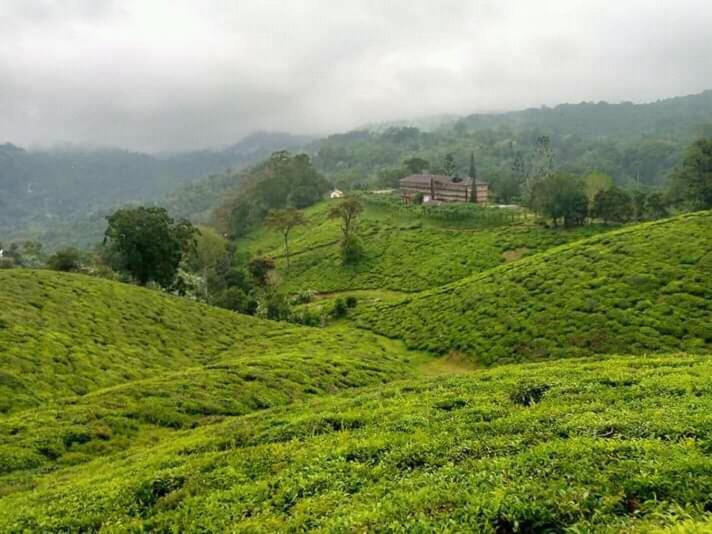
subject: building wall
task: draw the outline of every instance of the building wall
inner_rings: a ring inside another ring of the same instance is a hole
[[[434,200],[449,202],[471,202],[471,191],[470,187],[463,184],[438,184],[437,182],[433,184],[434,196]],[[415,194],[420,193],[424,195],[431,195],[431,187],[429,183],[417,182],[404,182],[402,181],[400,185],[401,195],[411,200]],[[488,201],[488,184],[477,184],[476,199],[477,203],[484,203]]]

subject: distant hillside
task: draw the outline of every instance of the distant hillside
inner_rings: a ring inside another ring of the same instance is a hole
[[[392,126],[387,128],[367,129],[332,135],[314,143],[315,164],[340,185],[372,183],[383,186],[391,183],[405,160],[414,157],[426,159],[432,168],[442,168],[447,153],[454,154],[458,172],[463,175],[469,172],[469,155],[473,152],[479,177],[489,180],[496,195],[503,194],[512,181],[531,171],[537,155],[537,142],[543,135],[549,138],[552,159],[556,169],[583,175],[596,171],[607,173],[619,184],[634,187],[655,187],[663,185],[686,147],[697,137],[712,136],[712,90],[700,94],[663,100],[648,104],[634,104],[582,103],[504,113],[478,114],[444,122],[438,128],[421,130],[412,126]]]
[[[567,357],[600,353],[641,353],[682,350],[691,351],[710,351],[712,344],[712,212],[701,212],[639,225],[554,249],[391,304],[383,303],[361,310],[361,324],[383,334],[404,340],[411,347],[445,353],[452,351],[464,353],[468,357],[487,364],[505,361],[523,361],[548,357]]]
[[[307,144],[311,138],[275,133],[258,133],[247,137],[238,143],[220,150],[208,150],[171,154],[151,155],[115,149],[79,149],[27,150],[8,144],[0,146],[0,242],[23,239],[38,239],[50,248],[68,244],[83,245],[93,244],[102,235],[105,216],[118,206],[128,203],[148,203],[161,201],[166,195],[207,175],[218,173],[233,174],[229,169],[236,170],[260,161],[277,149],[297,149]],[[197,213],[201,209],[197,208],[190,213]]]
[[[612,104],[605,102],[583,102],[576,104],[562,104],[552,108],[546,107],[496,114],[473,114],[453,122],[452,126],[461,131],[505,128],[520,129],[538,129],[557,136],[579,136],[583,138],[625,138],[631,135],[674,138],[679,137],[689,138],[706,132],[712,135],[712,89],[699,94],[669,98],[646,104],[634,104],[630,102]]]

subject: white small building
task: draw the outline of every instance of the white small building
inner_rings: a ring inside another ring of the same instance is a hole
[[[345,194],[341,191],[337,189],[334,189],[330,194],[330,199],[335,199],[342,198],[344,195]]]

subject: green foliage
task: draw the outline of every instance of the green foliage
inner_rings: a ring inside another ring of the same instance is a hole
[[[185,218],[195,222],[207,222],[207,212],[217,205],[221,196],[240,182],[242,176],[234,170],[256,164],[277,149],[300,149],[308,144],[309,138],[276,133],[257,133],[246,137],[236,144],[219,150],[199,150],[157,156],[116,149],[59,148],[55,149],[23,149],[10,144],[0,145],[0,188],[4,204],[0,210],[0,235],[9,240],[39,240],[51,251],[68,246],[86,248],[101,240],[106,225],[105,216],[119,208],[134,204],[158,204],[166,208],[175,218]]]
[[[266,214],[265,223],[267,227],[275,229],[282,233],[284,240],[284,246],[285,256],[287,263],[287,268],[289,268],[289,242],[288,240],[290,231],[294,228],[306,224],[306,221],[302,212],[294,208],[289,208],[282,210],[271,210]]]
[[[531,182],[530,195],[528,202],[530,207],[535,211],[551,218],[556,226],[561,220],[566,227],[580,226],[584,223],[588,214],[588,202],[583,185],[575,176],[558,173],[546,175]]]
[[[334,303],[331,314],[334,318],[338,319],[342,318],[346,316],[348,312],[348,307],[344,299],[340,298],[337,298]]]
[[[241,237],[262,222],[269,210],[291,208],[302,209],[315,203],[329,190],[330,185],[313,166],[309,157],[304,154],[293,155],[285,151],[274,152],[267,161],[251,170],[242,180],[237,191],[216,210],[216,220],[220,228],[234,237]]]
[[[196,229],[187,221],[175,222],[163,208],[151,207],[122,208],[107,218],[108,224],[105,235],[105,242],[116,269],[127,272],[142,286],[153,280],[166,289],[174,283],[181,259],[188,254],[195,245],[195,237]]]
[[[0,504],[0,523],[5,531],[77,531],[108,530],[208,532],[394,531],[399,532],[602,532],[707,531],[711,525],[707,510],[712,487],[709,414],[712,409],[712,369],[710,358],[677,354],[657,357],[620,357],[504,367],[456,377],[410,380],[243,415],[229,415],[194,429],[160,431],[171,439],[136,441],[129,453],[112,452],[89,463],[47,472],[37,471],[31,481],[8,477]],[[528,407],[509,399],[521,384],[548,385],[546,393]],[[260,384],[260,376],[248,384]]]
[[[271,272],[275,269],[275,263],[273,259],[269,257],[254,257],[248,264],[248,270],[252,278],[257,285],[261,287],[265,287],[269,285]]]
[[[631,220],[634,216],[634,207],[633,198],[625,191],[617,187],[612,187],[608,189],[599,191],[595,196],[591,213],[592,217],[600,218],[605,222],[612,222],[623,223]]]
[[[0,495],[13,486],[11,479],[6,486],[3,475],[40,467],[45,470],[90,461],[96,457],[168,439],[179,429],[217,422],[222,417],[239,415],[342,389],[358,387],[412,375],[424,356],[405,352],[398,343],[386,342],[370,334],[333,329],[328,331],[280,324],[233,313],[137,287],[83,276],[45,271],[15,270],[0,272],[0,369]]]
[[[603,353],[643,353],[681,350],[699,353],[712,348],[712,259],[712,212],[701,212],[635,226],[548,251],[415,296],[359,308],[360,325],[392,337],[403,339],[411,347],[443,353],[459,351],[476,360],[488,364],[504,361],[523,361],[547,357],[565,357]]]
[[[599,192],[610,189],[613,185],[613,179],[608,175],[599,172],[595,172],[588,175],[583,179],[585,192],[590,204],[593,204],[596,196]]]
[[[363,195],[362,200],[365,208],[359,219],[359,236],[364,252],[356,265],[343,265],[340,247],[342,235],[338,223],[326,217],[332,202],[323,202],[305,211],[308,225],[294,229],[290,271],[286,273],[286,262],[281,258],[282,242],[280,234],[263,227],[237,243],[237,250],[254,255],[266,254],[275,258],[280,289],[293,295],[306,287],[321,292],[372,289],[383,289],[412,292],[436,287],[497,266],[508,261],[597,234],[611,228],[593,225],[565,230],[549,229],[527,223],[523,216],[508,209],[484,208],[470,204],[454,206],[423,207],[407,206],[381,195]]]
[[[358,263],[364,254],[363,247],[360,238],[354,235],[350,235],[341,239],[340,248],[342,265],[347,266],[352,266]]]
[[[403,165],[406,170],[411,174],[420,174],[427,170],[430,166],[430,163],[426,160],[422,158],[417,157],[413,157],[404,161]]]
[[[226,309],[251,315],[257,311],[257,302],[252,298],[242,289],[236,286],[226,288],[222,291],[214,298],[212,303],[216,306]]]
[[[70,272],[75,272],[81,269],[81,254],[76,248],[68,247],[57,251],[47,259],[47,264],[49,268],[57,271]]]
[[[687,151],[680,167],[673,175],[673,180],[680,193],[681,200],[698,209],[712,209],[712,139],[700,139],[690,146]]]

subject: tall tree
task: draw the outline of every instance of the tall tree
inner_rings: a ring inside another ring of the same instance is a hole
[[[430,163],[426,160],[422,158],[418,157],[414,157],[408,159],[404,161],[403,165],[406,170],[412,174],[421,174],[430,167]]]
[[[673,184],[678,191],[680,199],[694,208],[701,209],[712,209],[712,139],[700,139],[689,147],[680,167],[673,175]]]
[[[344,238],[350,237],[353,233],[357,218],[363,210],[363,205],[358,199],[352,196],[347,196],[329,210],[328,214],[330,218],[341,219],[341,230]]]
[[[634,206],[632,196],[625,191],[617,187],[613,187],[609,189],[600,191],[596,195],[592,210],[592,216],[602,219],[606,222],[614,222],[623,223],[628,221],[634,217]]]
[[[606,190],[613,186],[613,181],[611,177],[601,172],[595,172],[588,175],[584,178],[584,189],[591,205],[592,205],[596,195],[599,191]]]
[[[530,207],[539,213],[550,217],[557,226],[560,220],[568,227],[584,224],[588,211],[588,201],[584,191],[583,184],[576,177],[561,173],[557,173],[535,179],[532,185],[530,201]]]
[[[341,230],[343,235],[341,245],[342,259],[344,264],[354,263],[360,258],[362,251],[360,243],[355,234],[355,227],[357,219],[363,210],[363,206],[357,198],[350,196],[345,198],[330,209],[328,214],[330,218],[336,218],[341,220]]]
[[[107,218],[108,226],[105,232],[104,243],[116,269],[129,273],[141,286],[153,280],[165,288],[171,287],[175,281],[180,260],[195,247],[195,228],[187,221],[174,221],[163,208],[153,207],[121,208]]]
[[[475,165],[474,152],[471,152],[470,156],[469,175],[473,180],[476,180],[477,176],[477,170]]]
[[[457,169],[455,161],[454,154],[449,152],[445,157],[444,164],[444,169],[445,173],[449,176],[455,176]]]
[[[471,202],[477,202],[477,170],[475,164],[474,156],[474,152],[471,152],[470,156],[469,175],[472,181],[471,192]]]
[[[294,208],[288,208],[281,210],[270,210],[267,215],[265,221],[266,225],[282,233],[285,250],[285,255],[287,263],[287,271],[290,267],[289,234],[294,227],[306,224],[306,220],[302,212]]]

